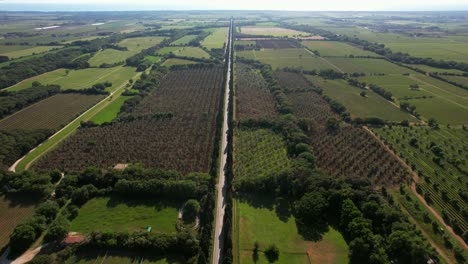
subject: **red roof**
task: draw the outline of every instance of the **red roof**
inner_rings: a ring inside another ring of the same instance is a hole
[[[67,244],[73,244],[82,242],[84,239],[84,237],[82,236],[75,235],[73,236],[67,236],[62,242],[62,243]]]

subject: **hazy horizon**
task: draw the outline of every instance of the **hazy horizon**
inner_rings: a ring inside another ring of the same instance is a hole
[[[195,1],[177,0],[166,1],[160,0],[136,0],[132,1],[126,0],[100,0],[99,2],[88,0],[76,0],[68,1],[65,5],[63,1],[53,0],[47,0],[43,1],[31,0],[4,0],[0,2],[0,11],[135,11],[180,10],[244,10],[291,11],[468,11],[468,0],[456,1],[458,0],[448,0],[441,4],[439,0],[409,0],[377,1],[363,0],[357,1],[331,0],[319,3],[303,0],[299,0],[288,2],[273,2],[262,0],[258,0],[254,2],[245,0],[238,0],[234,3],[211,0],[199,0]]]

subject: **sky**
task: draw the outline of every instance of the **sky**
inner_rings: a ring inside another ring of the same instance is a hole
[[[327,0],[323,1],[303,0],[276,1],[274,0],[234,0],[230,1],[220,0],[97,0],[0,0],[0,10],[24,11],[70,11],[93,10],[282,10],[305,11],[397,11],[401,10],[416,11],[447,10],[468,10],[468,0],[376,0]]]

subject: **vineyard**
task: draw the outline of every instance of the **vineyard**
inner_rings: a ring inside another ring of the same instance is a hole
[[[466,141],[468,134],[465,130],[453,128],[451,129],[444,128],[434,129],[427,127],[409,126],[411,127],[386,127],[373,130],[409,165],[410,165],[420,178],[417,189],[426,200],[430,204],[443,216],[446,223],[452,226],[457,233],[461,234],[468,230],[468,208],[467,204],[468,184],[466,177],[468,174],[468,168],[467,155],[468,145]]]
[[[275,133],[268,129],[259,129],[255,130],[245,129],[238,129],[235,134],[236,140],[234,151],[234,155],[235,159],[234,164],[234,172],[235,178],[262,176],[279,171],[291,165],[291,162],[288,157],[287,152],[286,145],[281,135]]]
[[[37,169],[46,170],[58,167],[64,170],[76,170],[90,166],[109,167],[119,163],[140,163],[147,167],[154,168],[174,169],[185,173],[195,171],[206,172],[208,169],[215,130],[215,122],[223,81],[222,68],[204,68],[202,69],[181,70],[170,73],[161,81],[161,85],[145,98],[134,110],[131,114],[134,118],[104,126],[82,129],[75,135],[39,162]]]
[[[23,197],[20,195],[10,195],[0,194],[0,248],[3,248],[8,242],[9,236],[16,225],[22,222],[33,215],[35,206],[37,201],[28,197]]]
[[[269,118],[277,116],[275,103],[273,97],[268,89],[268,85],[259,72],[253,68],[245,64],[238,63],[236,66],[236,105],[237,115],[239,119],[246,118]]]
[[[104,96],[100,95],[65,94],[59,94],[43,100],[33,105],[5,118],[0,121],[0,130],[31,129],[57,129],[64,125],[72,119],[98,102]]]
[[[313,89],[313,88],[305,78],[301,75],[293,72],[277,71],[274,74],[274,76],[285,93],[291,92],[304,91],[309,91]]]
[[[331,131],[325,127],[327,120],[331,117],[338,117],[331,110],[326,101],[318,94],[312,91],[304,92],[311,88],[301,75],[292,73],[276,73],[275,76],[286,91],[292,91],[297,90],[301,92],[291,92],[287,93],[288,98],[292,104],[293,112],[302,118],[309,118],[316,122],[317,127],[311,131],[312,146],[316,157],[318,166],[330,175],[346,177],[367,178],[375,183],[385,182],[396,183],[402,182],[409,176],[409,172],[376,140],[367,132],[361,128],[344,125],[334,131]],[[303,85],[302,90],[300,85]]]
[[[271,40],[258,40],[256,41],[256,45],[261,48],[275,49],[294,48],[300,48],[300,44],[297,42],[289,40],[284,40],[275,39]]]

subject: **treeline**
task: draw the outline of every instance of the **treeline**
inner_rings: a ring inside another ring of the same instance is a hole
[[[43,86],[39,83],[35,82],[32,87],[22,90],[16,92],[0,91],[0,118],[4,117],[20,110],[36,102],[60,92],[60,86],[54,85]]]
[[[108,232],[103,233],[99,232],[94,232],[89,236],[89,240],[84,244],[80,248],[101,249],[136,250],[147,250],[156,255],[163,255],[172,254],[180,256],[181,255],[188,259],[195,256],[198,253],[199,243],[195,236],[188,232],[181,232],[173,234],[138,232],[134,233],[118,232],[114,233]]]
[[[208,175],[201,173],[192,173],[187,175],[183,175],[175,171],[171,171],[152,169],[144,169],[138,166],[132,166],[122,171],[118,170],[103,170],[93,167],[77,173],[71,173],[60,182],[56,189],[56,198],[71,199],[71,203],[78,206],[97,196],[101,196],[113,194],[154,198],[168,197],[169,198],[199,198],[207,192],[210,178]]]
[[[233,241],[232,237],[233,231],[232,219],[233,205],[232,183],[234,178],[233,167],[233,147],[234,123],[233,117],[234,117],[234,65],[234,47],[233,40],[232,37],[227,44],[228,48],[231,52],[230,56],[227,61],[229,61],[231,69],[229,78],[230,80],[229,85],[230,89],[228,94],[229,102],[227,106],[227,121],[229,125],[227,133],[226,160],[224,174],[225,172],[225,182],[226,194],[224,202],[226,203],[223,221],[223,229],[221,233],[223,236],[223,243],[219,243],[223,246],[221,254],[222,258],[222,263],[233,263]],[[229,28],[229,36],[233,36],[234,29],[233,22]]]
[[[287,28],[319,35],[327,38],[327,39],[335,41],[348,42],[361,47],[365,50],[371,51],[385,57],[390,60],[407,64],[421,64],[433,67],[447,69],[457,69],[463,71],[468,72],[468,64],[463,62],[439,60],[435,60],[431,58],[421,58],[412,56],[408,53],[394,52],[383,44],[375,43],[353,37],[349,37],[345,35],[337,35],[331,32],[313,27],[308,25],[296,25],[287,23],[283,23],[279,26]]]
[[[46,200],[38,205],[32,217],[17,225],[10,236],[9,246],[10,250],[8,257],[13,258],[18,256],[31,246],[41,235],[47,228],[50,224],[57,225],[55,221],[59,209],[59,205],[56,201]],[[49,174],[37,174],[33,172],[26,171],[21,173],[4,173],[0,172],[0,185],[2,188],[2,193],[14,193],[32,197],[40,201],[49,196],[53,189],[53,183],[56,183],[61,177],[60,172],[54,171]],[[56,228],[53,228],[45,238],[47,242],[50,239],[55,239],[57,234],[64,237],[67,234]]]
[[[310,236],[317,238],[327,231],[329,225],[336,227],[343,235],[349,246],[349,255],[350,263],[413,263],[425,263],[431,259],[439,261],[436,253],[418,230],[403,215],[395,206],[391,196],[382,188],[382,193],[376,192],[368,180],[351,178],[339,179],[325,175],[313,169],[301,166],[295,167],[267,175],[247,178],[237,183],[236,189],[240,194],[240,199],[250,199],[242,193],[252,193],[270,195],[287,199],[292,201],[291,212],[297,220],[299,230]]]
[[[93,85],[89,88],[83,89],[73,89],[63,90],[62,93],[75,93],[85,94],[98,95],[103,94],[108,94],[110,93],[104,89],[111,87],[112,85],[113,84],[107,81],[103,83],[97,83]]]
[[[44,198],[49,195],[52,191],[53,187],[52,183],[56,182],[61,178],[61,174],[56,171],[54,171],[49,174],[38,174],[30,171],[26,171],[19,173],[4,172],[0,171],[0,192],[5,193],[27,195],[36,197],[40,198]]]
[[[371,90],[373,91],[387,100],[392,102],[394,101],[393,94],[389,91],[388,91],[381,87],[377,85],[373,84],[368,84],[368,85],[364,82],[359,82],[358,80],[349,78],[348,80],[347,78],[348,84],[349,84],[358,88],[362,89],[366,89],[367,87]]]
[[[43,73],[55,70],[59,68],[79,69],[81,64],[74,64],[73,60],[83,54],[82,50],[75,48],[72,48],[53,53],[48,53],[42,56],[33,58],[26,60],[11,63],[0,68],[0,89],[11,86],[25,79],[42,74]]]
[[[468,90],[468,86],[464,84],[453,81],[443,77],[444,76],[450,76],[450,74],[440,74],[430,73],[428,74],[432,77],[440,80],[451,84],[455,86],[459,87],[463,89]],[[468,73],[466,73],[462,75],[462,76],[468,79]],[[461,76],[459,75],[451,75],[454,76]]]
[[[43,129],[36,129],[34,130],[22,130],[4,131],[0,131],[0,170],[7,170],[9,166],[13,164],[17,160],[23,156],[40,143],[47,139],[53,132],[53,130]]]

